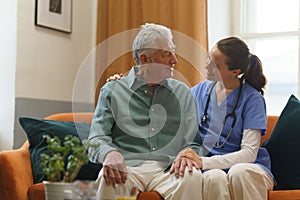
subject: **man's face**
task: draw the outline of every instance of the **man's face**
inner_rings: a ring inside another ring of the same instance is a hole
[[[144,60],[143,65],[147,67],[147,72],[148,70],[147,76],[152,80],[161,81],[165,79],[173,77],[173,73],[174,67],[178,62],[178,61],[175,54],[175,50],[170,43],[164,49],[152,49],[146,50],[149,52],[143,55],[145,55],[145,59]]]

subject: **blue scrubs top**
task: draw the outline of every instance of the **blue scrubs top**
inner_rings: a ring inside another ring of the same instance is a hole
[[[204,113],[206,102],[213,84],[213,81],[204,81],[193,87],[192,92],[196,100],[199,126],[199,132],[202,142],[202,152],[204,156],[222,155],[237,151],[241,149],[242,134],[244,129],[261,129],[261,135],[265,135],[267,115],[266,114],[266,107],[264,97],[254,88],[246,83],[242,83],[242,91],[235,110],[236,120],[234,127],[229,135],[229,133],[233,122],[233,116],[228,116],[225,122],[224,122],[225,116],[232,112],[233,108],[238,97],[240,87],[237,88],[230,93],[222,103],[218,104],[217,101],[215,87],[212,90],[206,117],[207,118],[206,122],[201,122]],[[273,177],[271,170],[271,162],[269,154],[265,148],[260,147],[258,153],[257,158],[255,162],[261,166]],[[223,122],[224,126],[222,130],[222,127]],[[222,148],[217,148],[216,146],[221,147]]]

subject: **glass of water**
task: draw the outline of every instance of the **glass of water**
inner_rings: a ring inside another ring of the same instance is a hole
[[[114,187],[116,187],[116,191],[115,198],[117,200],[136,200],[137,192],[136,187],[134,187],[130,186],[127,182],[126,184],[118,184]]]
[[[73,195],[73,199],[76,200],[97,200],[96,195],[98,188],[98,184],[95,183],[95,181],[81,180],[77,180],[76,182],[75,180],[75,185]]]

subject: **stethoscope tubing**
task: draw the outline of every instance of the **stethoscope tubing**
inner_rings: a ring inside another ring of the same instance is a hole
[[[236,122],[236,116],[235,111],[239,102],[240,97],[242,93],[243,85],[244,84],[240,81],[239,91],[238,92],[238,96],[235,101],[234,106],[231,112],[226,115],[225,116],[221,125],[220,131],[218,135],[217,141],[214,147],[218,148],[222,148],[225,144],[229,137],[233,129]],[[216,85],[217,81],[214,81],[212,85],[209,92],[205,106],[204,112],[201,119],[201,123],[205,123],[207,120],[207,113],[210,101],[211,95],[213,90]],[[220,146],[220,138],[224,128],[226,121],[229,117],[232,117],[233,119],[230,129],[223,143]]]

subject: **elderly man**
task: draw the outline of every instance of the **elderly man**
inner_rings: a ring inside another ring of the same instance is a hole
[[[134,187],[139,191],[156,191],[165,199],[201,199],[202,173],[197,169],[197,164],[191,160],[185,159],[181,162],[186,169],[179,177],[169,173],[168,169],[180,151],[190,146],[199,153],[199,142],[196,135],[198,128],[196,110],[194,100],[189,88],[182,82],[172,79],[174,65],[178,62],[175,53],[175,47],[171,30],[161,25],[153,24],[144,24],[133,42],[133,56],[137,65],[132,67],[128,75],[118,80],[106,83],[101,90],[90,131],[89,140],[99,142],[101,147],[90,152],[90,159],[94,162],[103,162],[103,167],[98,177],[100,199],[115,199],[116,183],[119,186]]]

